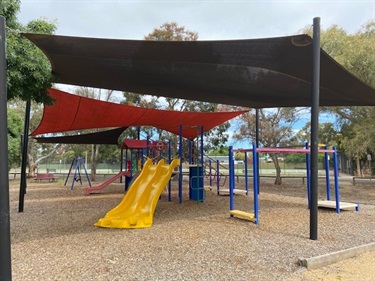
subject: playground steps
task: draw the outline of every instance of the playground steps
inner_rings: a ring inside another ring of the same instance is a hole
[[[221,189],[220,187],[219,191],[219,195],[224,195],[222,196],[229,195],[230,195],[230,190],[228,189]],[[247,195],[246,192],[246,190],[236,189],[234,189],[233,192],[235,194]]]
[[[353,209],[358,210],[359,207],[357,203],[339,202],[340,211],[341,210],[349,210]],[[318,207],[327,208],[331,208],[336,209],[336,201],[323,200],[319,200],[318,203]]]
[[[231,217],[237,217],[243,219],[249,220],[253,222],[256,222],[256,219],[254,214],[238,210],[230,210],[230,213]]]

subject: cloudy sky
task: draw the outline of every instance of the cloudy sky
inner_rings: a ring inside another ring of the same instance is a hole
[[[61,35],[106,38],[141,39],[155,28],[166,22],[174,21],[190,30],[198,32],[200,40],[243,39],[282,36],[296,34],[299,30],[312,23],[314,17],[320,17],[323,29],[335,24],[352,33],[358,30],[365,22],[375,19],[375,0],[323,0],[299,1],[281,0],[244,0],[240,1],[200,0],[181,1],[177,0],[151,0],[145,1],[133,0],[21,0],[21,12],[18,19],[24,24],[33,19],[44,18],[56,20],[58,27],[56,34]]]

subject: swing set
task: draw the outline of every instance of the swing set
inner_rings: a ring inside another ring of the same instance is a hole
[[[75,182],[79,182],[82,186],[82,180],[81,173],[82,167],[83,169],[89,185],[91,188],[91,182],[88,174],[85,165],[84,159],[81,157],[75,157],[72,162],[67,176],[64,184],[65,187],[71,174],[73,174],[73,178],[71,186],[71,191],[72,189],[73,191]],[[72,172],[72,168],[74,167],[74,172]]]

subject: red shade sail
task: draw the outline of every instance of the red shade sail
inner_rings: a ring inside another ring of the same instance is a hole
[[[70,94],[56,89],[49,89],[49,94],[56,100],[53,105],[44,107],[44,113],[41,122],[37,128],[32,132],[31,136],[48,133],[64,132],[68,131],[97,128],[122,127],[135,126],[152,126],[175,134],[179,134],[180,125],[184,126],[182,134],[184,138],[195,138],[200,131],[197,127],[203,126],[203,131],[205,132],[247,111],[223,112],[185,112],[151,109],[138,107],[102,101]]]

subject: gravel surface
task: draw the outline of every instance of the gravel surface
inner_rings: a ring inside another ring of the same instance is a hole
[[[342,182],[341,187],[341,201],[361,203],[360,211],[343,211],[340,215],[329,209],[319,209],[318,241],[309,240],[309,211],[307,207],[306,188],[301,179],[284,180],[282,186],[274,186],[271,180],[261,181],[260,208],[260,225],[229,217],[229,196],[217,196],[215,192],[207,191],[204,204],[188,200],[188,188],[185,182],[183,204],[178,204],[177,183],[173,183],[172,201],[168,202],[165,191],[162,196],[155,211],[153,227],[145,229],[108,229],[95,227],[94,223],[120,202],[123,196],[122,184],[113,184],[98,194],[84,196],[83,187],[77,184],[73,191],[60,180],[56,183],[39,183],[29,182],[25,202],[25,212],[18,213],[19,181],[12,181],[10,190],[11,206],[12,270],[14,280],[199,280],[290,280],[302,277],[301,268],[297,263],[300,257],[310,257],[375,242],[375,189],[373,185],[357,184],[354,188],[350,182]],[[235,209],[252,212],[253,201],[252,196],[235,195]],[[325,188],[323,180],[320,187],[320,199],[324,199]]]

